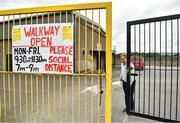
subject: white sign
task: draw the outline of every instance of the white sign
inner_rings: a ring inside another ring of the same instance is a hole
[[[12,31],[12,56],[13,68],[13,72],[23,72],[42,73],[54,73],[65,74],[69,74],[73,73],[73,50],[74,52],[73,45],[73,24],[71,23],[58,23],[54,24],[43,24],[23,25],[19,25],[13,26]]]

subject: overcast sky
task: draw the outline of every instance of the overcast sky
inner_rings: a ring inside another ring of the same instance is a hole
[[[116,48],[117,52],[125,52],[126,50],[126,22],[134,20],[147,18],[152,17],[162,16],[174,14],[180,14],[180,0],[112,0],[111,1],[113,5],[113,31],[112,30],[113,45],[116,45]],[[4,9],[8,9],[23,8],[30,7],[45,6],[56,5],[71,4],[80,3],[105,2],[109,2],[110,0],[28,0],[30,1],[24,0],[0,0],[0,10]]]

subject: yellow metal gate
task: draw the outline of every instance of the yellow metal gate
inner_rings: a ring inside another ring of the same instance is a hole
[[[112,3],[108,2],[103,3],[98,3],[82,4],[68,5],[45,7],[31,8],[8,10],[4,10],[0,11],[0,86],[0,122],[12,122],[16,121],[23,122],[42,121],[74,122],[111,122],[111,109],[112,79],[112,53],[111,49],[112,35]],[[66,23],[69,22],[74,23],[74,74],[51,74],[41,73],[13,72],[12,67],[12,38],[11,34],[13,25],[26,25],[39,24],[62,23]],[[105,23],[104,30],[101,25]],[[102,95],[103,89],[105,93]]]

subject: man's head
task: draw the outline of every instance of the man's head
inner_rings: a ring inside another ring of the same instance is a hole
[[[127,57],[125,53],[124,53],[120,55],[120,62],[124,64],[126,64],[127,60]]]

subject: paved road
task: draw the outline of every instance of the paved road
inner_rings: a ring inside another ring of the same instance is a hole
[[[167,70],[166,75],[166,82],[165,79],[165,70],[160,71],[146,68],[145,71],[136,71],[136,73],[140,74],[140,76],[136,77],[136,81],[135,102],[136,106],[135,112],[137,112],[147,114],[153,116],[153,115],[158,117],[165,118],[169,119],[171,114],[171,119],[176,119],[176,110],[177,112],[177,120],[180,120],[180,99],[177,100],[178,107],[176,107],[176,98],[180,96],[180,90],[178,89],[178,93],[177,90],[177,84],[178,80],[176,78],[180,76],[180,72],[178,76],[176,70],[172,70],[172,78],[171,75],[171,69]],[[113,89],[113,106],[114,112],[118,111],[117,107],[121,108],[122,111],[122,109],[119,105],[124,106],[124,102],[120,100],[124,100],[124,94],[121,83],[119,80],[119,74],[120,72],[117,67],[114,71],[113,76],[113,85],[118,85],[119,82],[119,86],[114,86]],[[166,96],[165,93],[165,84],[166,86]],[[161,84],[160,81],[160,73],[161,75]],[[113,115],[116,117],[113,119],[117,119],[116,115]],[[179,89],[180,87],[180,82],[178,86]],[[172,80],[172,87],[171,84],[171,78]],[[172,88],[172,95],[171,92],[171,86]],[[172,100],[171,102],[171,98],[172,96]]]

